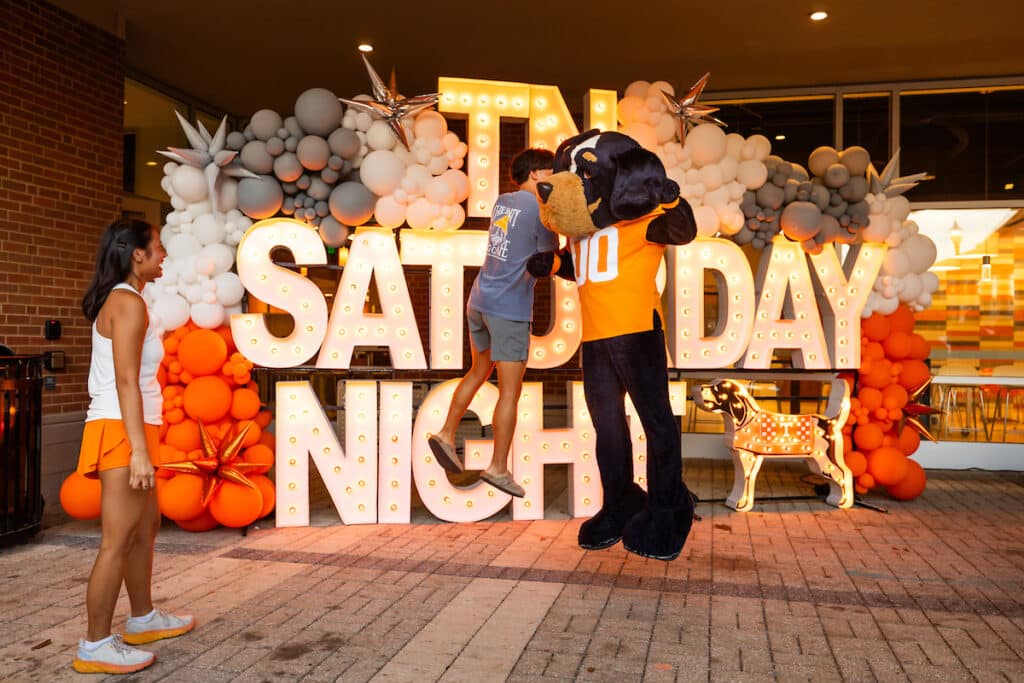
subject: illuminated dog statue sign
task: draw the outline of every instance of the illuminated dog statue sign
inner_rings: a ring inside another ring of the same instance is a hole
[[[692,387],[694,403],[706,410],[721,413],[725,416],[725,439],[732,452],[735,470],[734,485],[726,504],[735,510],[745,512],[753,507],[756,478],[765,458],[791,459],[806,458],[810,466],[829,480],[830,491],[826,502],[841,508],[850,508],[854,501],[853,476],[844,460],[842,427],[848,417],[850,406],[848,384],[842,380],[833,381],[826,415],[806,414],[789,415],[762,410],[757,402],[743,386],[730,378]]]

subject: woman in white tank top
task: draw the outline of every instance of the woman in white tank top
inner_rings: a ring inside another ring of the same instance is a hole
[[[74,669],[88,673],[127,673],[149,667],[156,656],[125,644],[138,644],[183,634],[194,627],[194,618],[174,616],[153,608],[151,594],[153,547],[160,520],[154,485],[154,464],[159,452],[159,429],[162,419],[162,396],[157,374],[163,355],[162,340],[149,325],[147,307],[140,293],[146,284],[160,276],[165,252],[157,229],[142,221],[123,219],[106,228],[98,251],[94,276],[81,305],[86,318],[92,321],[92,355],[88,385],[91,399],[84,430],[78,469],[85,476],[99,478],[102,484],[101,505],[102,539],[87,588],[88,638],[80,641]],[[122,581],[127,589],[132,609],[125,635],[111,634],[112,618]]]

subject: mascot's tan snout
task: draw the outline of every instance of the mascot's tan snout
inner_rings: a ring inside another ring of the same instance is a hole
[[[587,206],[583,188],[582,179],[575,173],[565,171],[554,174],[538,185],[540,219],[544,226],[553,232],[570,237],[586,237],[598,231],[599,227],[594,224],[591,213],[600,203],[600,198],[591,206]]]

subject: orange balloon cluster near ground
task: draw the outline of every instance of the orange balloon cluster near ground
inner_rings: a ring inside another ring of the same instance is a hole
[[[850,417],[844,429],[847,450],[845,459],[854,476],[856,492],[862,494],[877,486],[884,486],[890,495],[899,500],[912,500],[923,492],[926,482],[925,472],[918,463],[910,458],[920,445],[920,434],[908,425],[901,425],[912,391],[923,385],[930,378],[930,370],[924,362],[930,351],[929,343],[920,335],[913,332],[914,315],[906,305],[901,305],[890,315],[875,314],[862,321],[861,363],[856,390],[851,401]]]
[[[160,429],[160,450],[155,459],[160,465],[187,462],[210,456],[203,451],[200,428],[201,423],[217,449],[245,430],[238,455],[232,458],[232,462],[245,464],[244,471],[252,487],[224,480],[204,507],[203,502],[208,476],[157,469],[157,494],[161,512],[187,531],[205,531],[219,526],[243,527],[269,514],[275,506],[275,486],[266,474],[274,464],[274,435],[266,431],[272,419],[271,412],[261,410],[260,399],[250,375],[252,364],[237,352],[228,327],[211,330],[199,328],[190,323],[166,335],[164,340],[165,356],[158,374],[163,390],[163,423]],[[93,519],[99,516],[101,487],[98,479],[89,479],[75,472],[66,479],[60,490],[61,505],[68,514],[79,519]]]

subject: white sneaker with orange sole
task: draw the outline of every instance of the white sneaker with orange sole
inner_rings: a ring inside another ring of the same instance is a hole
[[[130,617],[127,622],[124,638],[124,642],[133,645],[137,645],[179,636],[192,630],[195,626],[195,620],[193,616],[189,615],[178,616],[167,613],[159,609],[154,609],[150,614],[144,617]]]
[[[85,673],[126,674],[136,672],[147,668],[155,662],[156,654],[125,645],[120,634],[113,634],[95,644],[89,644],[84,640],[80,640],[77,655],[72,665],[77,672]]]

